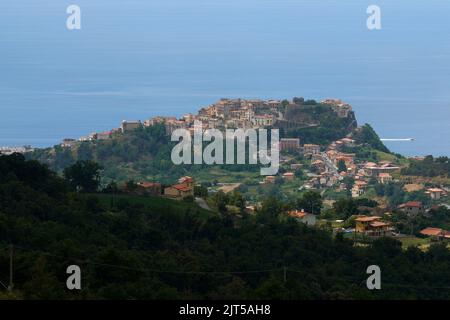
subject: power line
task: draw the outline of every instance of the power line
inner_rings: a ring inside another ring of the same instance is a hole
[[[10,244],[10,266],[9,264],[10,270],[10,279],[8,289],[10,292],[12,291],[14,287],[13,278],[13,264],[14,248],[13,244]]]
[[[254,270],[228,271],[185,271],[163,270],[148,268],[137,268],[121,265],[95,262],[90,260],[74,259],[71,260],[83,264],[88,264],[109,267],[118,269],[148,273],[171,274],[196,274],[200,275],[217,274],[227,275],[240,274],[252,274],[274,272],[283,272],[283,280],[287,282],[287,272],[302,273],[303,275],[306,271],[287,267],[274,268]],[[435,289],[450,290],[450,286],[431,286],[423,285],[421,286],[409,284],[391,283],[383,282],[381,286],[395,288],[395,287],[402,288],[429,289]],[[326,276],[320,275],[320,278],[323,278],[334,281],[349,281],[356,285],[362,285],[367,280],[356,277],[346,276]],[[15,245],[14,247],[23,250],[40,253],[45,255],[62,258],[68,258],[61,255],[57,255],[41,250],[36,250]],[[5,288],[7,288],[4,284],[0,282]]]
[[[8,288],[1,280],[0,283],[5,289],[9,289]]]
[[[255,270],[241,271],[180,271],[162,270],[147,268],[136,268],[127,266],[111,264],[95,262],[90,260],[74,259],[70,260],[85,264],[89,264],[103,266],[112,267],[127,270],[133,271],[148,272],[158,273],[181,274],[241,274],[264,273],[276,271],[281,271],[285,268],[275,268]],[[61,255],[57,255],[44,251],[31,249],[20,246],[15,245],[15,248],[33,252],[38,252],[45,255],[62,258],[68,258]]]
[[[421,286],[408,284],[392,283],[391,283],[384,281],[383,283],[382,281],[382,286],[399,287],[409,288],[440,289],[449,289],[450,291],[450,286],[429,286],[425,285]],[[356,285],[358,281],[360,286],[362,284],[367,280],[355,277],[347,276],[348,275],[338,277],[338,276],[333,277],[331,276],[323,276],[323,275],[320,277],[324,278],[343,281],[344,280],[353,281]],[[297,270],[290,268],[288,268],[288,272],[289,271],[300,273],[306,273],[303,271]]]

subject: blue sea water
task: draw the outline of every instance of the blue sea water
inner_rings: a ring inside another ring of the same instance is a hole
[[[289,98],[295,96],[319,99],[330,97],[341,98],[353,105],[360,123],[369,122],[383,138],[415,138],[413,142],[387,142],[391,150],[407,155],[450,155],[450,2],[445,0],[370,0],[215,0],[39,0],[2,0],[0,4],[0,145],[18,145],[51,146],[66,137],[76,137],[117,127],[122,119],[145,119],[158,114],[179,116],[188,112],[194,112],[222,97],[263,98]],[[82,30],[69,31],[66,27],[66,8],[71,4],[78,4],[82,11]],[[369,31],[366,26],[367,8],[371,3],[381,7],[382,30]]]

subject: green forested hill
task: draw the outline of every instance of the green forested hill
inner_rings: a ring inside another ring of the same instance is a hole
[[[27,161],[20,155],[0,157],[0,281],[5,284],[9,273],[9,245],[14,244],[14,257],[15,291],[8,295],[0,288],[0,298],[89,298],[93,299],[110,298],[140,299],[173,298],[255,298],[288,299],[412,298],[450,298],[450,252],[444,246],[434,245],[425,253],[414,247],[404,251],[399,242],[391,239],[381,239],[366,247],[354,247],[351,241],[338,236],[335,240],[328,231],[310,228],[289,219],[282,219],[275,199],[270,199],[256,216],[244,216],[239,221],[226,215],[203,212],[193,204],[157,199],[115,198],[111,196],[74,193],[65,181],[35,161]],[[80,265],[82,272],[82,289],[79,293],[65,290],[66,268],[72,264]],[[370,291],[365,287],[366,269],[371,264],[379,265],[382,271],[382,290]]]
[[[299,121],[307,123],[314,123],[318,126],[306,126],[298,128],[288,128],[283,130],[284,135],[287,137],[291,137],[300,138],[302,143],[310,143],[322,145],[327,145],[334,141],[343,138],[353,131],[356,128],[357,124],[356,118],[354,112],[350,112],[348,117],[344,118],[338,117],[335,112],[333,112],[329,106],[319,104],[298,106],[292,110],[289,109],[285,117],[292,121]]]
[[[125,134],[117,133],[110,140],[80,142],[71,148],[65,148],[58,146],[46,149],[41,149],[27,155],[28,158],[37,160],[48,165],[52,170],[61,171],[79,160],[93,160],[102,165],[104,169],[103,176],[107,180],[126,181],[136,179],[144,179],[147,177],[157,177],[162,176],[162,181],[173,182],[173,179],[184,174],[187,169],[172,165],[170,154],[174,143],[170,142],[170,137],[165,134],[165,129],[163,125],[157,125],[147,128],[141,128]]]

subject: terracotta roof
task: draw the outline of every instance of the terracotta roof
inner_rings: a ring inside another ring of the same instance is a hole
[[[378,165],[376,163],[372,162],[367,162],[365,165],[366,168],[371,167],[375,167]]]
[[[190,187],[185,186],[187,185],[181,184],[176,184],[178,185],[173,185],[172,187],[178,190],[183,191],[189,191],[193,189]]]
[[[381,168],[385,169],[388,168],[395,169],[400,168],[396,166],[391,164],[392,163],[387,163],[382,165],[381,164]]]
[[[410,207],[418,207],[418,208],[422,207],[422,203],[418,201],[409,201],[407,202],[400,205],[399,204],[399,208]]]
[[[379,227],[388,226],[391,224],[389,223],[379,221],[375,221],[369,224],[371,225],[369,226],[376,227],[374,228]]]
[[[303,218],[310,213],[305,212],[302,208],[301,212],[300,210],[293,210],[288,212],[288,215],[295,218]]]
[[[183,176],[185,177],[181,177],[178,181],[180,182],[178,183],[189,182],[193,182],[193,178],[188,176]]]
[[[446,234],[446,231],[442,229],[438,228],[429,227],[420,231],[421,234],[429,236],[437,236],[444,235],[445,232]]]

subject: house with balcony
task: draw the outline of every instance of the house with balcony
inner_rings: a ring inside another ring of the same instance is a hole
[[[392,229],[391,223],[382,221],[382,218],[379,216],[360,216],[355,219],[355,232],[363,234],[367,236],[374,237],[379,237],[388,236],[392,235],[393,227]]]

